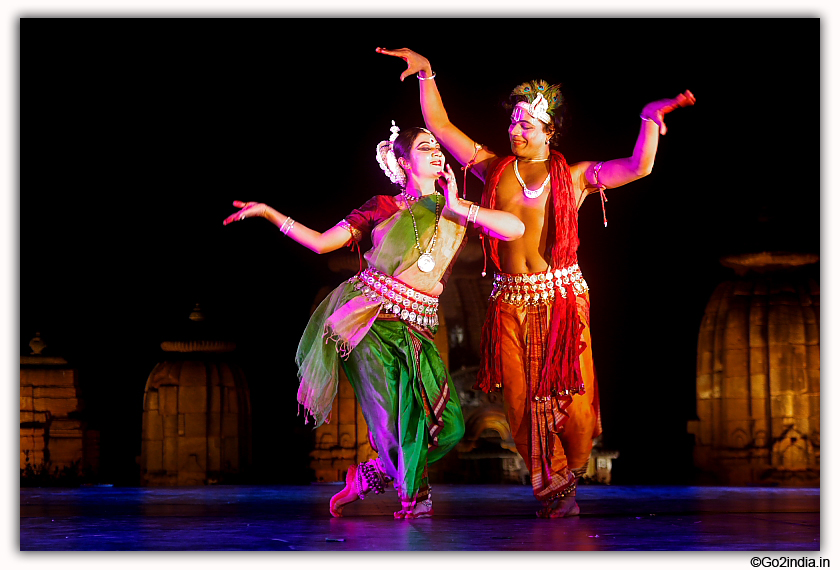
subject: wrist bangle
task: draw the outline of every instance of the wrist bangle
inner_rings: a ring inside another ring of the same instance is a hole
[[[599,172],[602,167],[604,162],[600,161],[594,166],[593,170],[595,182],[595,187],[600,187],[601,185],[599,181]]]
[[[640,118],[644,121],[652,122],[656,122],[652,119],[647,117],[643,114],[640,114]]]
[[[467,223],[475,223],[478,212],[480,208],[477,204],[473,203],[470,207],[467,219]]]
[[[431,75],[427,77],[423,77],[418,74],[418,78],[421,80],[430,80],[435,78],[436,76],[436,72],[433,72],[432,75]]]
[[[295,223],[295,221],[288,216],[280,227],[280,231],[286,235],[288,235],[288,232],[291,230]]]

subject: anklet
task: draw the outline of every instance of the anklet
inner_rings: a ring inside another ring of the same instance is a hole
[[[356,493],[361,500],[365,500],[365,495],[363,491],[361,481],[362,471],[362,467],[363,463],[360,464],[356,471],[355,476],[354,484],[356,488]]]
[[[571,485],[561,492],[557,493],[558,494],[553,495],[543,502],[547,504],[559,499],[563,499],[567,496],[571,495],[572,492],[576,491],[576,483],[572,483]]]
[[[368,482],[368,493],[372,488],[375,494],[379,494],[384,493],[384,485],[389,478],[382,473],[373,462],[373,461],[360,463],[357,470],[356,479],[358,490],[357,494],[359,495],[360,499],[364,499],[364,492],[362,491],[361,476]]]

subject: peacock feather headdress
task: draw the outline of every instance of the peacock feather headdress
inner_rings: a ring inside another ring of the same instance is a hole
[[[560,88],[561,84],[550,85],[544,80],[538,79],[523,83],[515,87],[511,93],[511,97],[518,96],[524,97],[527,104],[522,101],[516,105],[520,105],[527,110],[534,116],[546,123],[551,121],[551,117],[555,116],[557,110],[563,103],[563,97]]]

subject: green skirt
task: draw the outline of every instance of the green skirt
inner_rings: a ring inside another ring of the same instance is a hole
[[[401,500],[413,500],[419,490],[428,484],[426,465],[440,459],[458,443],[464,434],[464,421],[457,393],[436,346],[431,339],[412,329],[399,320],[380,317],[347,358],[341,364],[354,390],[386,473],[393,478]]]

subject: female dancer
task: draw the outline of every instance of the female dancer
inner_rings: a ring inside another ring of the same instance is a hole
[[[518,217],[458,199],[456,179],[432,133],[420,127],[401,132],[392,125],[392,136],[377,146],[377,161],[393,183],[401,186],[400,194],[375,196],[323,234],[308,228],[264,204],[234,201],[240,210],[226,219],[225,224],[251,217],[265,217],[292,239],[320,254],[333,251],[370,233],[373,247],[364,255],[368,268],[340,285],[317,307],[304,331],[296,356],[301,381],[297,400],[315,420],[316,428],[328,418],[338,387],[338,366],[343,367],[366,419],[379,458],[348,468],[345,488],[330,500],[330,513],[340,518],[344,506],[372,492],[382,493],[385,483],[393,481],[403,507],[393,515],[397,518],[426,518],[433,515],[427,467],[454,447],[463,435],[464,423],[456,391],[432,338],[438,326],[438,297],[463,244],[468,223],[480,225],[485,233],[503,240],[518,239],[525,229]],[[434,184],[443,175],[445,196],[437,194]]]

